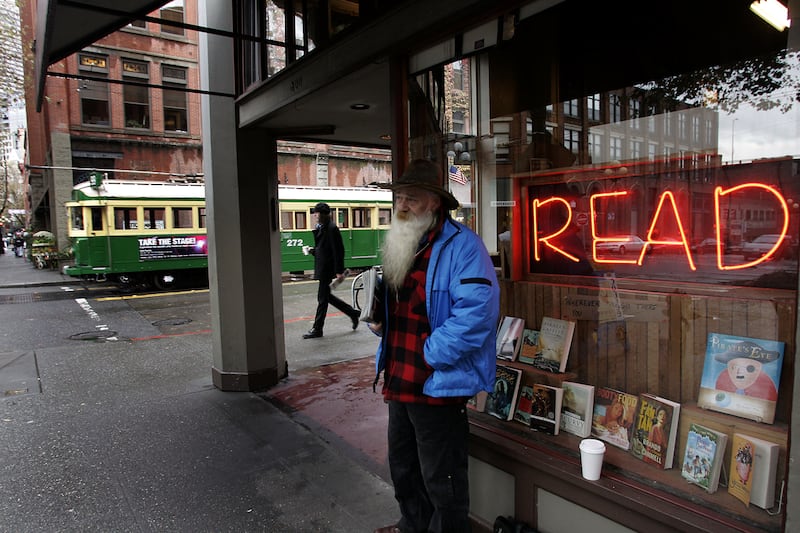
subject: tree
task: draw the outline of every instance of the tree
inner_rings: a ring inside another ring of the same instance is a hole
[[[743,104],[747,104],[760,111],[779,109],[783,114],[792,109],[793,105],[800,100],[800,57],[797,51],[784,50],[776,54],[765,57],[754,57],[728,65],[714,66],[704,69],[674,76],[640,87],[637,95],[644,98],[645,104],[659,102],[679,102],[693,106],[716,106],[719,110],[732,114]]]

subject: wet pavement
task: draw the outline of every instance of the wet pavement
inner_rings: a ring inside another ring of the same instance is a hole
[[[353,352],[349,360],[298,368],[277,386],[261,394],[220,392],[211,385],[211,335],[199,329],[190,335],[158,335],[157,325],[145,323],[136,311],[118,302],[105,304],[119,315],[113,319],[143,331],[125,342],[50,342],[33,349],[0,349],[0,463],[0,531],[206,531],[369,532],[398,518],[386,464],[386,409],[379,394],[372,393],[374,343],[363,342],[370,334],[338,327],[347,317],[332,317],[330,337],[294,344],[297,348],[323,352],[347,345]],[[83,290],[81,283],[54,270],[37,270],[29,263],[8,253],[0,255],[0,295],[14,302],[0,305],[0,324],[32,319],[24,315],[47,309],[54,330],[59,320],[69,320],[76,303],[64,298],[44,302],[43,294],[60,294]],[[99,314],[107,307],[96,305]]]

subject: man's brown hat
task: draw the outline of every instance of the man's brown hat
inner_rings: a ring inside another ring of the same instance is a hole
[[[402,188],[409,187],[414,187],[427,190],[436,193],[442,198],[443,204],[448,210],[456,209],[459,205],[458,200],[448,191],[441,186],[441,175],[439,166],[435,163],[426,159],[417,159],[410,162],[402,176],[392,183],[380,184],[380,188],[386,188],[395,191]]]

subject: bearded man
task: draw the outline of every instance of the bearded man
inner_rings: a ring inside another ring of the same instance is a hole
[[[376,310],[375,321],[368,326],[382,338],[377,354],[375,386],[384,373],[382,392],[389,409],[388,434],[390,472],[402,516],[397,524],[377,529],[375,533],[420,532],[469,532],[468,439],[467,400],[478,392],[493,390],[495,375],[495,343],[499,306],[499,290],[493,265],[485,246],[476,234],[450,217],[449,212],[459,206],[457,200],[441,186],[440,167],[433,162],[420,159],[411,162],[403,175],[388,187],[394,191],[394,217],[383,246],[382,309]]]

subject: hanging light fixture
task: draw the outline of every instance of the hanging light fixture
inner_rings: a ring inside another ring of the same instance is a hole
[[[750,10],[760,17],[779,31],[782,31],[791,25],[791,21],[788,17],[788,8],[778,0],[756,0],[750,6]]]

